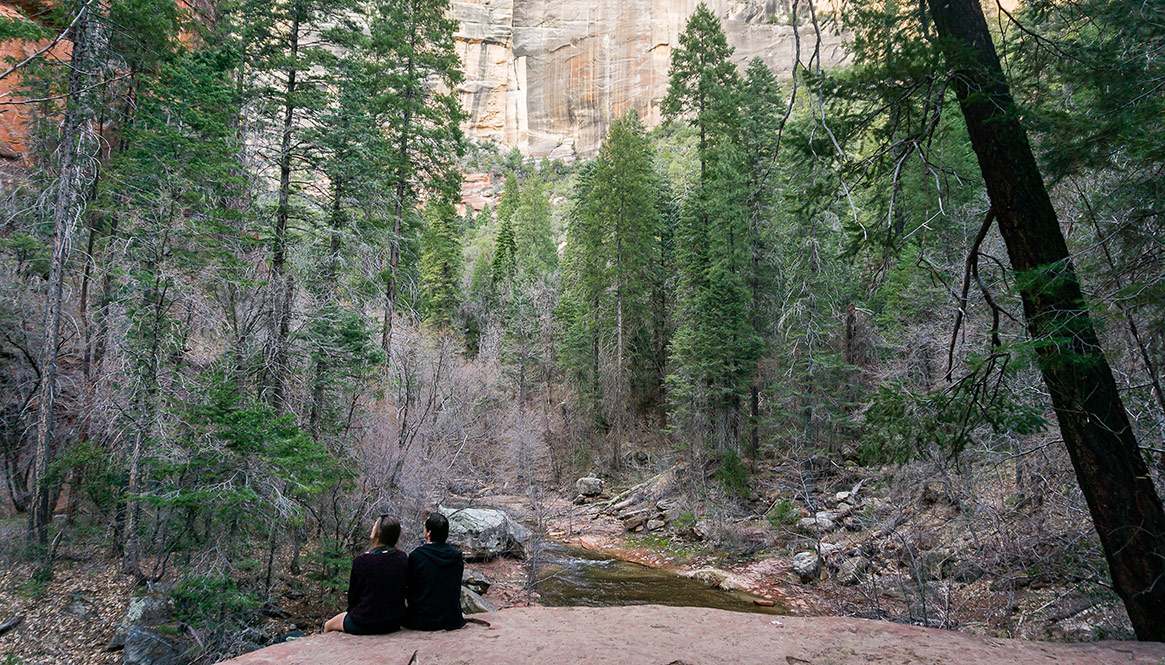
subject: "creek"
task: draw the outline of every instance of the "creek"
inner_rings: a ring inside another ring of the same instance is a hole
[[[675,606],[705,607],[744,612],[779,614],[785,613],[785,607],[761,607],[753,602],[754,596],[739,592],[716,589],[697,579],[685,577],[672,572],[618,559],[605,554],[548,540],[543,543],[539,557],[537,590],[542,604],[549,606],[585,606],[596,607],[653,604]]]

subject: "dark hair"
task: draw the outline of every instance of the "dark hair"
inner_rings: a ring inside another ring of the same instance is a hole
[[[448,519],[442,514],[438,512],[432,512],[425,521],[425,528],[429,533],[430,540],[434,543],[445,543],[448,537],[449,527]]]
[[[373,529],[371,541],[371,548],[384,547],[392,548],[396,546],[401,533],[401,524],[397,518],[382,513],[378,518]]]

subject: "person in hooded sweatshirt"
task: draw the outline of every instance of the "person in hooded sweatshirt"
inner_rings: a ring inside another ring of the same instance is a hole
[[[404,626],[416,630],[449,630],[461,628],[466,623],[461,612],[461,586],[464,563],[460,551],[446,543],[450,524],[445,516],[434,512],[426,520],[424,526],[426,544],[415,549],[408,557],[408,581],[407,590],[408,612]]]
[[[400,521],[387,515],[380,515],[374,524],[370,536],[370,549],[354,558],[352,565],[348,591],[348,611],[339,614],[326,622],[324,630],[366,635],[389,633],[399,629],[406,617],[405,603],[408,565],[408,556],[396,547],[401,531]]]

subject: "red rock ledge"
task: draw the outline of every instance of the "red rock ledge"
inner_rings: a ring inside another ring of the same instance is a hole
[[[834,665],[865,663],[884,665],[1103,665],[1129,664],[1162,665],[1165,661],[1165,643],[1104,642],[1081,644],[1046,643],[982,637],[949,631],[858,619],[827,617],[792,617],[740,613],[702,608],[633,606],[600,608],[516,608],[474,616],[491,622],[489,627],[471,624],[459,631],[430,633],[408,631],[386,636],[353,636],[335,633],[313,636],[265,648],[226,662],[232,665],[376,665],[533,664],[710,665],[732,664],[783,665]]]

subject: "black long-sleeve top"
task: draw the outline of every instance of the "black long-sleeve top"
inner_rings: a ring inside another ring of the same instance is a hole
[[[353,560],[348,591],[348,619],[356,625],[362,633],[382,633],[397,630],[406,618],[406,591],[408,575],[408,557],[403,551],[390,548],[379,548],[359,555]]]

